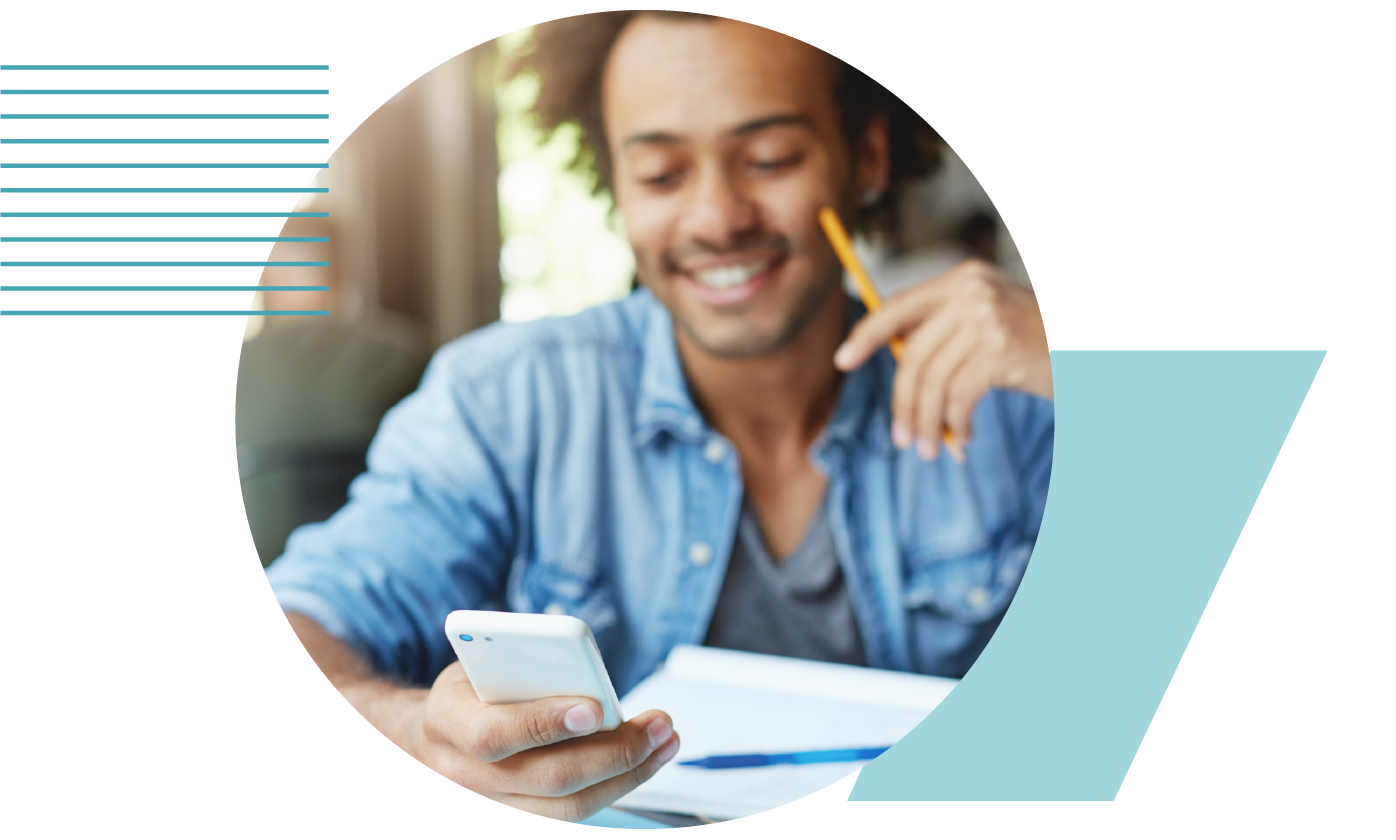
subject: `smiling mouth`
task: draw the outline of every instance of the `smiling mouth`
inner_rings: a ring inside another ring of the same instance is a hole
[[[771,269],[779,262],[779,258],[766,258],[766,259],[693,270],[687,273],[699,284],[712,290],[726,290],[739,287]]]

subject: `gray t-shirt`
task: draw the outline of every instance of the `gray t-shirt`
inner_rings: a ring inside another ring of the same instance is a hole
[[[836,553],[825,500],[819,505],[812,522],[798,547],[779,563],[772,559],[755,509],[744,499],[732,555],[705,642],[708,646],[865,666],[866,662],[862,643]]]

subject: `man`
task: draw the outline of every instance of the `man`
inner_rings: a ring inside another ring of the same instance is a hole
[[[865,108],[846,97],[856,72],[807,45],[742,23],[687,15],[617,12],[539,27],[538,42],[567,44],[566,59],[538,51],[544,120],[559,118],[590,83],[596,92],[574,112],[594,147],[596,170],[623,215],[644,290],[572,318],[483,329],[438,352],[419,390],[386,417],[349,505],[327,523],[300,530],[268,574],[295,630],[331,681],[374,725],[413,755],[464,786],[515,806],[564,819],[583,819],[648,779],[679,748],[673,721],[659,709],[640,714],[613,732],[595,734],[600,709],[590,700],[564,697],[506,706],[481,705],[443,636],[445,614],[464,607],[571,613],[589,622],[621,694],[653,670],[676,643],[709,643],[959,677],[982,649],[1015,591],[1040,523],[1051,460],[1051,375],[1035,298],[984,262],[971,262],[899,296],[870,317],[841,293],[841,268],[818,227],[817,210],[830,204],[855,225],[906,177],[907,151],[886,102]],[[943,425],[964,448],[963,459],[938,457]],[[906,345],[898,364],[884,347],[896,336]]]

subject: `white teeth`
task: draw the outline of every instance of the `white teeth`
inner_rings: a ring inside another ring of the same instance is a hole
[[[707,287],[715,289],[729,289],[745,283],[765,269],[767,265],[764,261],[745,264],[731,265],[702,270],[694,271],[693,275],[698,282]]]

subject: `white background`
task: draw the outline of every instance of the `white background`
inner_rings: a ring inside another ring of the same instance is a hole
[[[1390,427],[1393,197],[1395,193],[1390,4],[1172,3],[1145,10],[1116,4],[861,3],[832,6],[751,1],[695,7],[777,28],[837,54],[882,81],[928,117],[975,172],[1007,221],[1034,281],[1054,349],[1324,349],[1329,353],[1115,803],[845,803],[851,781],[793,806],[702,831],[713,836],[955,834],[978,837],[1160,835],[1370,836],[1391,831],[1392,580]],[[3,574],[0,615],[5,640],[0,821],[15,836],[138,833],[144,836],[548,836],[600,831],[533,819],[455,788],[381,738],[321,677],[286,626],[262,577],[242,509],[234,448],[233,403],[242,319],[3,318]],[[473,44],[531,23],[595,7],[542,3],[283,3],[5,4],[3,63],[328,63],[330,151],[377,106],[422,73]],[[258,272],[229,269],[219,280],[254,283]],[[151,308],[189,303],[149,297]]]

